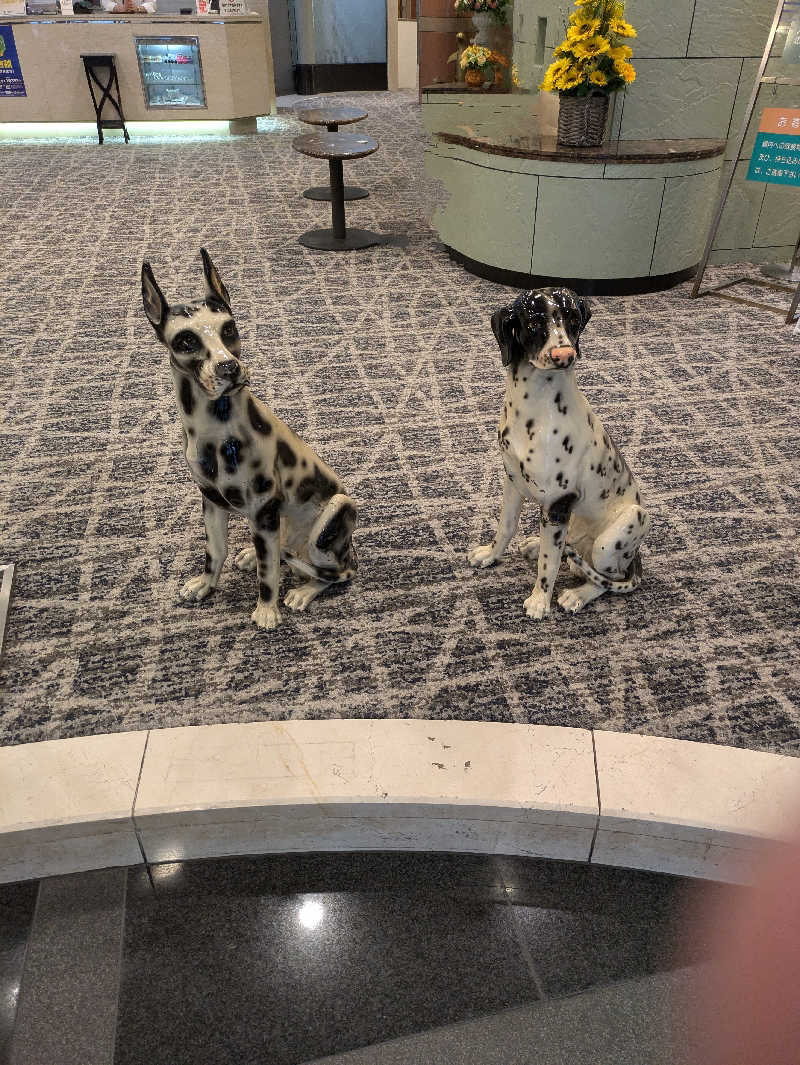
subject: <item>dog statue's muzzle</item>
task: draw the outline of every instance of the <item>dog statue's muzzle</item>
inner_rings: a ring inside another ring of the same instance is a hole
[[[564,368],[568,368],[575,361],[577,354],[576,349],[570,346],[552,348],[548,353],[549,358],[555,367]]]

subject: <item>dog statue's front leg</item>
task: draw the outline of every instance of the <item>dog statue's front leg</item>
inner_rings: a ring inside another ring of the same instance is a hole
[[[566,521],[555,520],[554,512],[555,508],[551,508],[548,516],[542,511],[540,522],[540,539],[537,574],[537,581],[531,594],[524,602],[524,608],[528,616],[538,620],[550,613],[554,585],[559,572],[568,524],[568,516]]]
[[[471,549],[468,554],[468,561],[471,566],[485,568],[496,562],[506,550],[517,529],[524,499],[506,473],[504,485],[503,502],[497,531],[491,544],[478,546]]]
[[[250,522],[256,557],[258,581],[258,601],[251,618],[256,625],[264,629],[275,629],[281,620],[278,605],[278,596],[280,580],[280,514],[281,500],[275,496],[258,513],[255,520]]]
[[[206,539],[206,550],[204,572],[197,577],[191,579],[184,584],[180,592],[181,597],[185,600],[201,600],[207,597],[216,587],[220,572],[227,556],[228,544],[228,528],[229,512],[213,503],[204,496],[202,500]]]

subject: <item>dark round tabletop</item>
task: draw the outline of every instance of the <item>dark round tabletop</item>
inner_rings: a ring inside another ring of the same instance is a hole
[[[378,150],[379,144],[374,138],[361,134],[342,132],[329,133],[328,132],[302,135],[293,140],[292,145],[295,150],[312,157],[326,159],[354,159],[371,154]]]
[[[339,106],[332,106],[308,108],[298,108],[295,113],[301,121],[314,125],[326,126],[330,124],[342,125],[360,121],[368,117],[368,112],[359,108],[341,105]]]

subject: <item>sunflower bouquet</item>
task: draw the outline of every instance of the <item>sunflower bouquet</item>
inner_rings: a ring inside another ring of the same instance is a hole
[[[511,0],[454,0],[454,9],[458,12],[467,12],[486,13],[491,14],[496,21],[501,24],[506,24],[506,8]]]
[[[635,80],[636,74],[630,59],[633,53],[624,39],[636,37],[636,31],[624,18],[624,0],[575,0],[576,10],[570,17],[565,39],[554,51],[554,57],[539,88],[548,92],[555,92],[567,96],[583,96],[599,91],[608,94],[619,90]]]

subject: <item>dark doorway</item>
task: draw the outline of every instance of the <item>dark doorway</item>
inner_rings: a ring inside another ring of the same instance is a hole
[[[292,39],[289,9],[289,0],[269,0],[269,15],[275,83],[275,91],[278,96],[295,93],[294,71],[292,53]]]

